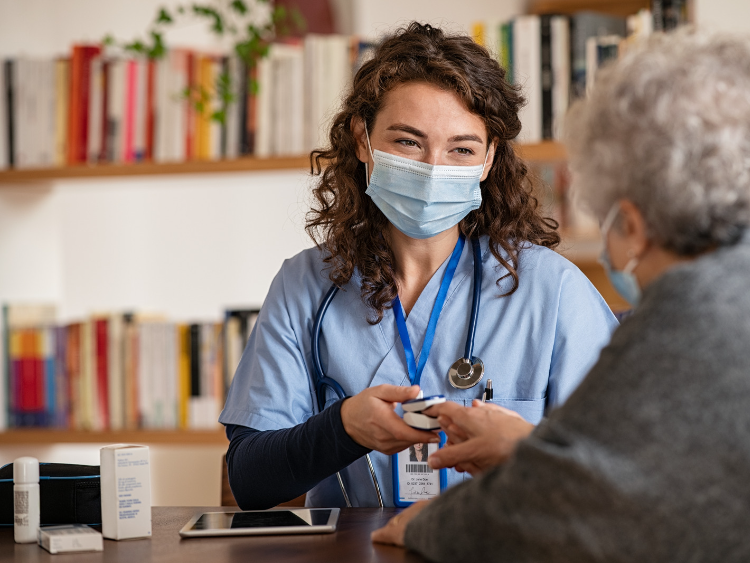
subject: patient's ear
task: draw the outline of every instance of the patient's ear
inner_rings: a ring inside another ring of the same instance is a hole
[[[622,199],[620,203],[621,208],[619,221],[616,221],[615,227],[622,236],[627,239],[630,252],[639,257],[646,249],[649,243],[647,225],[642,213],[638,207],[631,201],[627,199]]]

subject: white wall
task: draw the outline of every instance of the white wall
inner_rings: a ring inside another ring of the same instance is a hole
[[[159,445],[149,445],[150,454],[153,506],[220,506],[221,494],[222,457],[226,452],[226,447],[219,445]],[[0,440],[0,467],[19,457],[32,456],[47,463],[65,463],[89,465],[99,465],[99,449],[106,444],[71,444],[46,446],[2,445]]]
[[[31,186],[0,187],[0,302],[57,302],[63,319],[72,319],[96,311],[131,308],[164,313],[175,320],[218,319],[223,306],[261,305],[269,284],[283,260],[311,244],[302,229],[309,196],[304,172],[276,172],[59,181]],[[74,41],[98,41],[108,32],[125,41],[142,35],[159,7],[179,4],[178,0],[0,0],[0,58],[18,55],[48,57],[65,55]],[[409,1],[336,0],[348,31],[370,36],[386,31],[389,26],[414,19],[449,25],[454,30],[466,29],[474,19],[502,19],[518,9],[521,0]],[[152,445],[153,504],[158,505],[215,505],[219,503],[221,457],[224,446]],[[22,455],[35,455],[45,461],[98,464],[98,445],[4,446],[0,434],[0,465]],[[167,35],[168,44],[215,48],[217,44],[201,24],[187,24]]]
[[[693,0],[694,4],[694,8],[695,20],[697,24],[716,30],[720,30],[732,32],[750,33],[750,1],[746,0]]]
[[[0,301],[56,301],[66,319],[97,310],[132,308],[163,312],[176,319],[217,318],[223,306],[260,304],[281,261],[311,244],[302,231],[306,197],[304,174],[295,172],[107,179],[55,182],[44,185],[0,188]],[[0,56],[57,56],[68,52],[72,41],[95,41],[110,33],[127,40],[142,34],[159,6],[177,4],[177,0],[0,0]],[[455,31],[466,30],[474,20],[504,19],[523,10],[523,0],[335,0],[346,26],[356,33],[372,37],[413,19],[443,25]],[[221,446],[174,446],[153,446],[154,504],[218,505]],[[721,29],[750,31],[750,3],[746,0],[696,0],[696,22]],[[31,447],[2,445],[0,437],[0,464],[24,454],[35,454],[46,461],[98,463],[98,445]],[[217,46],[202,25],[186,24],[166,36],[172,45]]]
[[[461,1],[447,0],[354,0],[352,17],[354,33],[368,37],[376,37],[396,26],[403,25],[413,20],[446,28],[455,32],[468,32],[474,22],[488,20],[505,20],[525,11],[526,0],[465,0]]]

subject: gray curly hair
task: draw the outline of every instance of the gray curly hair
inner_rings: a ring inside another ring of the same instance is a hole
[[[566,118],[566,142],[569,151],[575,199],[601,220],[618,199],[629,199],[643,214],[652,240],[657,244],[680,255],[694,255],[716,246],[736,242],[750,222],[750,38],[716,34],[689,29],[668,35],[656,34],[641,48],[632,50],[614,64],[601,70],[589,98],[574,105]]]

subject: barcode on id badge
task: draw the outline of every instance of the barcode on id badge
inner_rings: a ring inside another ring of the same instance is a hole
[[[433,469],[426,464],[406,464],[406,473],[432,473]]]

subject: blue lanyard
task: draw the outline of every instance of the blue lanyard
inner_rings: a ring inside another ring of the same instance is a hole
[[[404,312],[398,295],[393,302],[393,307],[396,318],[399,335],[404,348],[408,368],[409,378],[412,385],[420,383],[422,373],[427,361],[434,339],[437,323],[446,299],[449,287],[454,276],[465,242],[465,237],[461,233],[453,251],[443,277],[435,303],[432,310],[419,359],[419,365],[417,365],[407,329]]]

